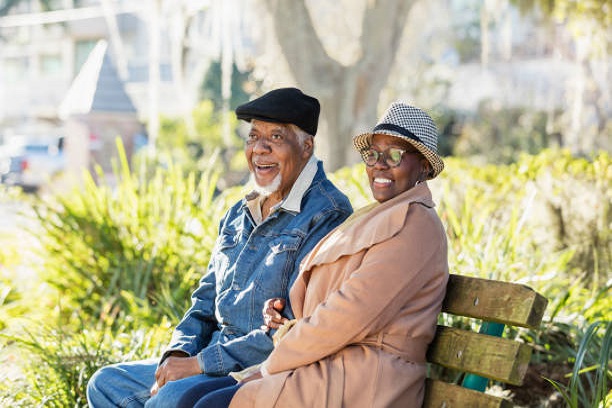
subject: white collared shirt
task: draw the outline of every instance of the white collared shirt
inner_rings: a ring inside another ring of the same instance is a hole
[[[282,208],[290,212],[297,213],[301,212],[301,202],[305,193],[310,186],[316,174],[318,160],[313,154],[298,176],[287,196],[280,202],[270,209],[270,214],[279,209]],[[246,197],[247,206],[257,225],[263,223],[263,215],[261,209],[266,197],[251,191]]]

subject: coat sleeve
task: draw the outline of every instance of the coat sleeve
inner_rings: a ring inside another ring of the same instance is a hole
[[[348,279],[322,303],[317,306],[311,316],[301,319],[277,346],[264,364],[265,370],[271,374],[292,369],[318,361],[337,352],[348,345],[363,340],[375,327],[380,328],[388,324],[405,305],[407,300],[423,294],[419,293],[430,280],[448,271],[438,267],[440,256],[446,257],[446,239],[438,218],[419,205],[411,205],[406,217],[404,226],[398,234],[369,248],[365,254],[359,267],[350,274]],[[345,272],[328,270],[331,274]]]

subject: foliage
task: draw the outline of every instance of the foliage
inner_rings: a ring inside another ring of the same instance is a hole
[[[601,55],[605,55],[609,54],[609,28],[612,23],[612,11],[609,0],[512,0],[518,7],[520,11],[524,14],[538,10],[553,21],[559,23],[567,22],[568,26],[576,37],[586,36],[584,34],[593,35],[600,49],[598,53]]]
[[[7,294],[0,303],[1,338],[0,362],[19,367],[17,375],[0,374],[0,403],[9,406],[82,406],[85,383],[96,368],[108,363],[157,356],[169,337],[171,327],[187,308],[190,293],[204,272],[223,212],[242,194],[240,187],[217,194],[214,162],[203,168],[201,179],[171,164],[155,167],[145,161],[137,171],[130,170],[123,155],[115,171],[115,184],[95,182],[87,176],[81,190],[36,203],[36,219],[41,228],[31,230],[40,247],[42,264],[36,272],[45,285],[24,288],[13,283],[18,256],[17,243],[0,248],[1,259],[13,259],[0,269],[0,291]],[[529,284],[551,300],[541,331],[506,332],[538,346],[533,360],[543,363],[563,362],[577,369],[580,382],[555,384],[570,398],[598,400],[597,387],[606,389],[605,368],[596,365],[609,348],[609,335],[586,326],[612,320],[610,227],[612,220],[610,209],[612,169],[609,154],[603,152],[589,159],[572,157],[567,151],[546,150],[536,155],[521,155],[516,163],[505,165],[483,165],[456,158],[445,158],[446,170],[430,184],[449,238],[449,259],[453,272]],[[372,201],[363,164],[343,168],[329,176],[350,198],[356,209]]]
[[[480,104],[477,113],[473,116],[457,115],[456,121],[461,122],[461,129],[455,140],[452,150],[453,155],[478,157],[482,162],[501,164],[508,164],[516,161],[521,153],[536,154],[546,148],[557,145],[556,140],[546,130],[547,113],[524,108],[503,108],[498,104],[485,101]]]
[[[0,335],[0,339],[5,340],[4,354],[13,355],[13,360],[21,360],[26,363],[21,368],[24,374],[16,383],[0,380],[0,401],[4,406],[19,407],[41,406],[50,407],[86,407],[86,383],[97,368],[111,363],[146,358],[159,354],[160,346],[164,344],[161,340],[169,331],[168,321],[162,321],[161,325],[127,331],[123,328],[114,328],[108,323],[92,329],[82,322],[77,326],[78,330],[67,331],[65,322],[50,326],[43,323],[19,335]],[[10,348],[5,344],[11,344]]]
[[[194,173],[184,174],[183,169],[172,165],[152,169],[144,162],[135,173],[128,166],[122,147],[118,145],[121,162],[115,166],[114,183],[105,182],[95,183],[92,175],[84,175],[84,185],[67,195],[43,200],[38,198],[34,203],[36,227],[32,226],[30,234],[38,240],[41,264],[27,263],[46,284],[23,287],[16,284],[21,260],[4,254],[18,254],[18,241],[2,247],[3,259],[12,259],[0,267],[0,331],[0,361],[5,368],[0,375],[0,406],[46,406],[85,406],[85,387],[89,378],[97,368],[109,363],[157,356],[170,335],[169,329],[185,311],[190,303],[189,296],[198,280],[205,272],[209,254],[214,244],[218,220],[237,193],[230,189],[222,194],[216,194],[216,173],[212,162],[197,182]]]
[[[513,269],[529,271],[534,275],[541,275],[543,255],[548,254],[548,259],[562,261],[559,255],[573,250],[573,255],[567,266],[568,277],[583,276],[587,283],[593,281],[598,285],[604,284],[612,267],[612,238],[610,234],[612,191],[609,181],[612,174],[612,163],[608,153],[602,152],[589,160],[572,157],[568,151],[551,149],[534,156],[523,154],[516,163],[504,166],[474,166],[462,161],[447,160],[448,172],[434,187],[440,196],[441,213],[448,225],[452,253],[455,248],[464,253],[457,265],[463,265],[469,261],[472,265],[464,273],[487,270],[495,277],[504,278],[508,276],[495,274],[495,269],[514,276]],[[495,258],[495,251],[519,250],[506,264]],[[469,260],[464,254],[482,254],[476,247],[472,252],[465,249],[485,243],[483,258]],[[482,262],[488,259],[494,269],[484,268]],[[533,267],[526,264],[533,261]]]
[[[4,245],[0,245],[0,269],[6,269],[17,266],[21,260],[17,249],[9,245],[5,246]],[[0,233],[0,244],[5,242],[6,241],[10,241],[14,237],[5,235],[4,233]]]
[[[208,257],[214,242],[217,223],[224,209],[222,200],[214,201],[216,174],[210,167],[198,181],[193,173],[186,176],[180,168],[170,165],[167,169],[159,167],[154,170],[151,177],[143,177],[149,173],[145,165],[139,172],[131,172],[120,146],[121,162],[116,171],[117,183],[115,187],[103,182],[97,185],[89,174],[85,175],[82,187],[68,195],[37,203],[34,209],[43,231],[37,231],[45,254],[42,275],[47,282],[59,291],[66,309],[80,309],[85,315],[99,317],[122,314],[151,323],[159,321],[162,313],[171,311],[174,317],[181,316],[189,302],[189,295],[197,280],[205,273]]]
[[[0,332],[8,327],[10,322],[14,322],[15,316],[20,316],[29,312],[29,307],[23,300],[23,294],[28,288],[17,278],[26,274],[24,270],[30,258],[29,253],[22,247],[14,244],[17,240],[19,242],[25,239],[24,235],[18,233],[16,237],[14,233],[5,232],[4,229],[0,229]],[[23,194],[19,188],[8,187],[4,185],[0,185],[0,204],[6,208],[11,207],[15,207],[20,202],[29,202],[28,197]]]
[[[572,408],[601,407],[609,406],[612,396],[609,392],[608,382],[612,380],[612,367],[610,367],[612,344],[612,321],[605,322],[597,321],[588,326],[585,332],[581,334],[581,339],[574,357],[574,367],[570,375],[569,385],[566,385],[550,379],[548,380],[562,396],[568,407]],[[597,337],[597,333],[602,327],[606,329],[603,337]]]
[[[157,147],[162,154],[158,159],[163,165],[169,162],[182,163],[181,167],[187,172],[202,172],[208,165],[211,156],[220,155],[221,163],[224,167],[223,171],[239,171],[244,169],[245,164],[234,166],[237,162],[233,159],[242,146],[242,142],[236,132],[237,120],[233,115],[229,115],[230,133],[230,140],[223,140],[222,113],[216,109],[212,100],[206,100],[199,103],[193,111],[191,119],[193,123],[187,123],[184,119],[162,117]]]
[[[221,63],[215,61],[210,64],[202,85],[201,94],[201,99],[213,101],[215,111],[221,111],[223,107],[221,77],[222,79]],[[229,102],[229,110],[233,111],[239,105],[248,101],[249,97],[245,89],[249,80],[250,72],[240,72],[237,68],[235,64],[232,65],[231,86],[231,99]]]

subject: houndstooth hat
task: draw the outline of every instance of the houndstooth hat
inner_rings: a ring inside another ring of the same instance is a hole
[[[407,141],[417,149],[430,163],[432,167],[432,172],[427,179],[433,179],[443,170],[444,164],[437,152],[437,146],[438,134],[436,126],[430,116],[421,109],[408,105],[402,102],[393,102],[371,132],[367,133],[361,134],[353,138],[353,144],[356,150],[360,152],[369,148],[373,134],[383,134],[397,137]]]

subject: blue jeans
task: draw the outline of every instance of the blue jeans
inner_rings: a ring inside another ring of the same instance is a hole
[[[159,359],[146,360],[123,363],[106,366],[98,370],[91,378],[87,387],[87,397],[89,406],[93,408],[108,408],[112,407],[131,408],[141,407],[152,408],[174,408],[185,391],[199,385],[218,378],[204,375],[198,375],[166,383],[155,396],[151,397],[150,390],[155,381],[155,373]]]
[[[229,376],[212,378],[205,383],[193,386],[185,392],[179,400],[177,406],[179,408],[228,408],[233,396],[241,385],[236,382],[233,378]]]

